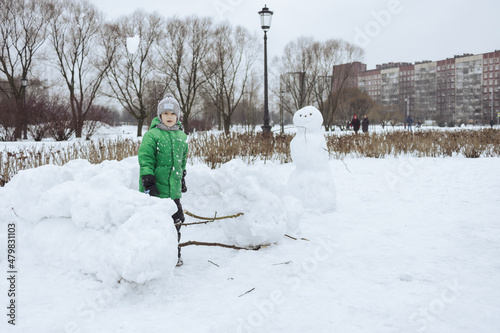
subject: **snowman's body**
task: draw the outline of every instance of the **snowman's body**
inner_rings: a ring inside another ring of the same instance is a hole
[[[297,133],[290,143],[291,155],[296,168],[291,174],[288,182],[288,186],[291,193],[302,202],[304,209],[309,210],[317,210],[321,212],[333,211],[335,209],[336,197],[336,189],[329,163],[329,154],[327,150],[326,141],[322,131],[323,118],[320,112],[313,106],[307,106],[297,111],[294,115],[293,121],[297,129]]]

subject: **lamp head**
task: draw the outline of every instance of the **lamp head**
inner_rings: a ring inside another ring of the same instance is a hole
[[[261,18],[261,25],[262,29],[266,32],[270,29],[273,12],[274,11],[270,11],[268,7],[265,5],[262,10],[258,12]]]

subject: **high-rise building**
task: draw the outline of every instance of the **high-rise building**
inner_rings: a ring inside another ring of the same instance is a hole
[[[373,99],[382,105],[398,109],[405,117],[410,113],[416,121],[435,120],[439,122],[463,122],[467,123],[488,122],[492,116],[497,121],[497,115],[500,111],[500,49],[493,52],[475,55],[470,54],[458,55],[444,60],[432,61],[424,61],[413,63],[389,63],[376,66],[376,69],[362,70],[367,66],[358,62],[355,67],[361,69],[350,74],[356,77],[350,80],[357,83],[357,87],[367,93]]]

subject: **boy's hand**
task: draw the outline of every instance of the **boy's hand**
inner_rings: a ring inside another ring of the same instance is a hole
[[[182,178],[181,183],[181,192],[183,193],[187,192],[186,182],[185,181],[185,177],[187,173],[186,169],[185,171],[184,169]]]
[[[155,177],[154,175],[146,175],[142,177],[142,183],[145,190],[144,193],[148,194],[151,196],[158,196],[159,192],[156,186],[156,182]]]

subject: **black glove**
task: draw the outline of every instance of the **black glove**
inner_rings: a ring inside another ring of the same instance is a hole
[[[185,171],[184,169],[182,178],[181,183],[181,192],[183,193],[187,192],[186,182],[185,181],[185,177],[187,173],[186,169]]]
[[[156,182],[155,177],[154,175],[146,175],[142,177],[142,183],[145,190],[144,193],[148,194],[151,196],[158,196],[159,192],[156,186]]]
[[[178,209],[177,212],[172,215],[172,219],[174,220],[174,223],[178,223],[183,222],[185,221],[185,217],[183,211],[182,205],[181,204],[180,199],[174,199],[175,204],[176,204]]]

